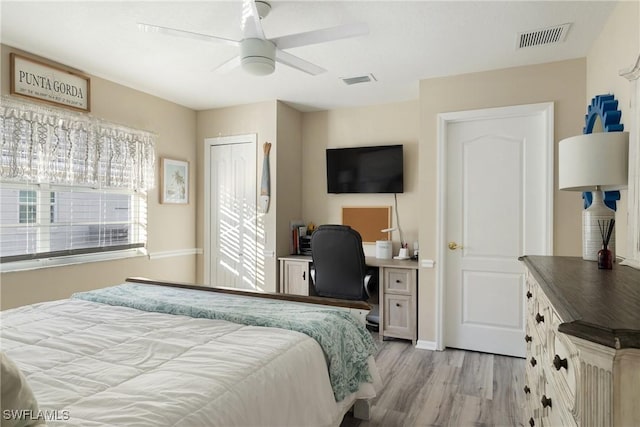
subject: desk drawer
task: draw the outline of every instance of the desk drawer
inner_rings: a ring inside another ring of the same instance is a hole
[[[411,339],[415,340],[415,308],[413,298],[407,295],[384,294],[384,330],[385,334],[399,338]]]
[[[407,269],[385,268],[384,273],[384,292],[388,293],[410,295],[413,293],[413,281],[414,271]]]

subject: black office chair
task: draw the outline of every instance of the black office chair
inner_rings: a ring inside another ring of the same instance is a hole
[[[348,226],[342,225],[322,225],[312,234],[311,245],[313,264],[311,274],[316,293],[320,296],[354,300],[368,300],[372,298],[376,301],[378,296],[377,283],[377,269],[368,272],[366,265],[361,236],[357,231]],[[372,304],[372,309],[367,316],[367,323],[377,326],[379,323],[378,304]]]

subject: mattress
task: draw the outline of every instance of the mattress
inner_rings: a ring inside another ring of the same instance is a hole
[[[74,294],[73,298],[148,311],[184,315],[200,318],[220,319],[246,325],[274,327],[298,331],[315,339],[322,347],[329,370],[329,375],[336,400],[341,400],[351,393],[357,391],[362,383],[371,381],[367,359],[375,354],[376,346],[373,339],[362,323],[346,310],[324,305],[295,303],[248,296],[229,295],[220,293],[145,284],[127,283],[120,285]]]
[[[372,398],[379,386],[379,376],[370,357],[372,382],[361,385],[357,391],[337,403],[331,386],[324,354],[318,343],[307,335],[286,329],[243,325],[226,321],[152,312],[76,299],[37,304],[1,312],[1,348],[22,370],[35,394],[41,410],[59,417],[49,421],[48,425],[107,426],[226,426],[300,425],[321,426],[338,425],[346,411],[357,398]]]

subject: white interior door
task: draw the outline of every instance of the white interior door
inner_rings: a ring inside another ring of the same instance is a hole
[[[236,137],[207,139],[209,152],[208,172],[209,182],[209,227],[208,262],[208,281],[210,285],[252,289],[256,288],[257,254],[256,166],[256,142]]]
[[[445,346],[521,357],[525,357],[524,276],[524,266],[517,258],[522,255],[550,255],[552,250],[551,238],[553,179],[552,170],[553,136],[553,104],[530,105],[462,113],[457,119],[452,112],[445,124],[446,176],[445,228],[443,246],[444,265],[445,323]]]

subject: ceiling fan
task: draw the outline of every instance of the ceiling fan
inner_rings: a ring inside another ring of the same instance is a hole
[[[215,70],[222,72],[227,71],[239,66],[253,75],[267,75],[274,72],[276,61],[312,75],[316,75],[326,72],[326,69],[284,51],[286,49],[364,35],[368,34],[369,30],[367,24],[357,23],[342,25],[328,28],[267,39],[262,28],[261,19],[266,17],[272,7],[268,2],[261,0],[244,0],[241,21],[243,39],[235,40],[172,28],[143,23],[138,24],[140,31],[160,33],[168,35],[231,45],[240,47],[240,54],[218,66]]]

